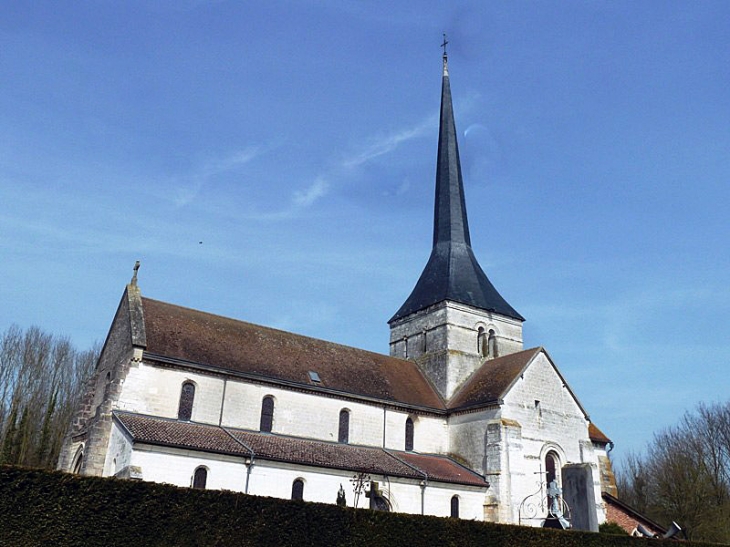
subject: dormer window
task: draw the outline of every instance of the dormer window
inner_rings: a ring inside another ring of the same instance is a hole
[[[308,374],[310,382],[317,384],[321,384],[321,379],[318,373],[314,371],[309,371]]]

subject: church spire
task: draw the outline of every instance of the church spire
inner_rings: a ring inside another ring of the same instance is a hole
[[[444,34],[443,68],[435,198],[433,248],[427,264],[410,296],[389,322],[393,322],[445,300],[466,304],[476,308],[501,314],[522,321],[523,317],[506,302],[493,286],[479,265],[472,251],[465,204],[464,192],[450,87],[446,49],[447,40]]]

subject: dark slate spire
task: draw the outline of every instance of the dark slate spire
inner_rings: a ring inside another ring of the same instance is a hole
[[[446,51],[443,57],[443,72],[435,200],[433,248],[427,264],[410,296],[389,322],[392,322],[445,300],[462,303],[481,309],[491,311],[523,321],[523,317],[506,302],[493,286],[479,265],[472,251],[469,233],[457,139],[451,96]]]

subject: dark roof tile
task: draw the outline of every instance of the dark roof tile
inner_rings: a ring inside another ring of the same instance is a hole
[[[530,361],[540,352],[543,348],[532,348],[486,361],[454,395],[448,404],[449,409],[456,409],[476,406],[498,402],[504,395],[515,379],[519,376]]]
[[[304,465],[410,478],[420,480],[424,471],[432,481],[487,487],[487,483],[481,476],[465,468],[447,457],[385,450],[381,448],[335,443],[187,422],[154,417],[118,411],[114,411],[114,417],[129,433],[135,442],[228,454],[246,456],[253,450],[256,458]]]
[[[308,371],[315,371],[321,379],[320,387],[356,395],[425,408],[443,409],[444,405],[437,393],[413,362],[219,316],[142,297],[148,353],[227,370],[311,386]]]

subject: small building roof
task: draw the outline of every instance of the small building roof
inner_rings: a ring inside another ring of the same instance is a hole
[[[592,442],[600,444],[608,444],[612,442],[592,421],[589,425],[589,437]]]
[[[449,458],[444,456],[389,450],[381,448],[337,443],[279,435],[191,422],[185,422],[114,410],[113,417],[134,443],[173,447],[177,448],[246,457],[253,454],[255,458],[311,466],[394,476],[421,480],[426,479],[434,481],[487,488],[488,484],[484,478]]]

